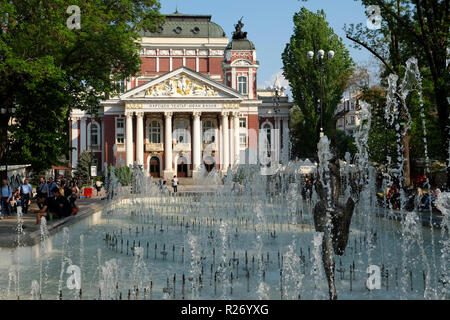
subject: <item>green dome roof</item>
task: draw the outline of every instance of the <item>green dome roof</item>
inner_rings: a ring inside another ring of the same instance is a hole
[[[172,14],[166,15],[166,21],[164,25],[160,27],[159,32],[142,32],[139,34],[143,37],[155,37],[178,38],[225,38],[226,35],[222,27],[211,21],[211,15],[191,15],[176,13]]]
[[[226,49],[229,50],[255,50],[255,46],[250,40],[244,39],[239,40],[235,39],[228,44],[228,45]]]

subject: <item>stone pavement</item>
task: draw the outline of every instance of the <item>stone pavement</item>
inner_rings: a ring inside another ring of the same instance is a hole
[[[47,221],[47,223],[49,234],[53,234],[59,231],[63,226],[67,226],[96,212],[100,211],[103,206],[103,202],[100,197],[95,196],[89,199],[80,199],[76,202],[79,208],[77,215],[58,220]],[[29,210],[28,214],[23,215],[23,231],[24,233],[21,238],[21,246],[32,246],[40,242],[40,226],[36,224],[36,215]],[[12,248],[17,246],[17,217],[15,213],[9,218],[0,221],[0,247]],[[32,202],[30,209],[36,209],[38,208],[35,202]]]

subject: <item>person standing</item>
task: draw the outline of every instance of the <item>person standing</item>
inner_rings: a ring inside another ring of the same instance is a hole
[[[53,177],[50,177],[48,183],[49,194],[51,192],[52,192],[55,187],[57,187],[56,181],[55,183]]]
[[[25,179],[24,182],[18,189],[20,193],[21,198],[21,202],[23,211],[23,214],[27,214],[29,206],[31,202],[32,194],[32,186],[29,184],[28,179]]]
[[[99,196],[99,194],[102,188],[102,182],[101,180],[97,180],[95,184],[96,190],[97,192],[97,196]]]
[[[178,180],[176,176],[175,174],[172,180],[172,185],[174,193],[177,193]]]
[[[39,193],[43,194],[48,198],[50,196],[50,192],[48,184],[46,182],[44,177],[41,177],[40,180],[39,185],[37,189],[37,193],[39,194]]]
[[[1,214],[0,219],[4,219],[6,216],[10,217],[11,215],[11,204],[10,202],[12,198],[12,193],[11,188],[8,184],[6,179],[3,179],[0,193],[1,203]]]

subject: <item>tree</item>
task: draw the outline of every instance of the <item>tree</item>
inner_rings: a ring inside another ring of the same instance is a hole
[[[450,25],[450,6],[448,0],[356,0],[366,6],[377,5],[381,11],[381,28],[377,30],[370,30],[361,25],[356,26],[352,25],[347,30],[347,38],[370,51],[385,65],[387,72],[401,75],[402,67],[410,56],[417,57],[425,78],[424,83],[428,82],[431,89],[429,95],[424,97],[430,104],[427,116],[438,115],[434,118],[441,132],[432,139],[438,139],[446,152],[441,153],[440,159],[447,158],[450,140],[449,109],[449,103],[447,97],[450,87],[450,75],[447,63],[448,33]],[[450,185],[450,159],[446,159],[448,165],[447,178],[447,185]],[[409,136],[405,135],[405,143]],[[409,152],[409,147],[404,149]]]
[[[137,41],[140,31],[147,30],[155,32],[164,19],[159,13],[160,3],[156,0],[125,0],[121,1],[99,0],[74,0],[69,3],[80,8],[81,29],[74,29],[67,26],[71,14],[67,13],[67,1],[58,0],[48,1],[18,1],[0,0],[0,108],[8,110],[15,108],[13,127],[6,128],[11,115],[0,115],[0,160],[5,163],[4,154],[6,142],[6,130],[11,134],[11,151],[7,158],[32,164],[33,170],[38,171],[57,163],[61,154],[66,154],[69,148],[67,120],[73,107],[96,113],[100,101],[110,95],[116,95],[119,89],[118,81],[137,73],[140,69],[139,45]]]
[[[342,41],[328,25],[324,11],[312,12],[303,7],[299,12],[294,15],[294,32],[282,55],[284,76],[290,83],[294,100],[300,110],[294,111],[293,124],[293,151],[300,157],[315,157],[320,130],[320,111],[318,107],[318,101],[321,96],[321,75],[319,63],[316,59],[310,61],[307,57],[307,51],[317,52],[321,49],[327,52],[331,50],[335,51],[335,57],[324,64],[323,118],[324,130],[328,136],[335,137],[336,124],[334,117],[334,111],[341,98],[346,86],[347,79],[352,73],[353,62]]]
[[[84,184],[88,182],[90,177],[90,167],[92,163],[92,158],[89,152],[85,151],[83,151],[80,155],[77,165],[77,166],[75,174],[81,181]]]

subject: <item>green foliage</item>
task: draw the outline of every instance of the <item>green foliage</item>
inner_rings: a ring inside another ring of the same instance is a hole
[[[340,159],[344,159],[347,152],[353,157],[356,154],[357,150],[355,143],[355,140],[353,136],[346,135],[345,132],[341,131],[342,130],[337,130],[336,139],[336,150],[337,154]]]
[[[299,12],[294,15],[294,32],[282,55],[284,75],[291,85],[294,100],[299,109],[293,111],[292,124],[293,154],[299,157],[313,157],[316,152],[320,129],[320,111],[318,107],[321,94],[321,70],[320,63],[316,57],[312,61],[307,58],[307,52],[312,50],[316,53],[321,49],[327,53],[330,49],[336,53],[334,59],[326,61],[323,66],[324,85],[323,98],[323,122],[325,134],[330,136],[335,127],[334,111],[341,98],[346,86],[346,81],[352,72],[353,62],[341,39],[335,34],[326,21],[325,13],[321,10],[314,14],[303,7]]]
[[[90,167],[92,162],[92,158],[89,152],[85,151],[83,151],[80,155],[79,159],[78,160],[77,166],[75,174],[81,181],[84,184],[89,180],[90,176]]]
[[[32,0],[28,1],[8,0],[0,0],[0,108],[16,108],[15,121],[12,127],[8,128],[13,142],[11,146],[12,150],[8,158],[24,163],[30,163],[36,172],[58,163],[58,158],[69,151],[68,130],[67,120],[72,108],[86,109],[95,114],[101,100],[107,96],[116,94],[119,89],[117,81],[136,74],[140,69],[139,45],[137,41],[140,31],[145,30],[156,31],[163,20],[159,13],[160,3],[156,0],[124,0],[120,1],[100,0],[76,0],[69,2],[60,0],[46,1]],[[81,29],[69,29],[65,24],[71,14],[65,13],[69,5],[79,5],[81,12]],[[0,115],[0,157],[4,161],[5,140],[8,117]]]
[[[379,60],[385,64],[384,84],[389,73],[395,73],[402,77],[406,61],[411,57],[416,57],[419,62],[420,70],[423,77],[423,89],[424,105],[430,156],[436,159],[444,160],[447,156],[448,144],[450,140],[449,105],[447,98],[450,87],[450,75],[447,63],[447,50],[449,42],[450,12],[448,1],[438,0],[417,1],[413,0],[355,0],[360,2],[367,7],[371,5],[378,5],[381,10],[381,28],[377,30],[370,30],[363,24],[347,26],[346,31],[349,39],[355,40],[355,46],[361,50],[361,46],[378,56]],[[407,102],[412,117],[411,140],[410,150],[411,156],[423,158],[424,154],[423,131],[422,121],[420,117],[417,95],[413,95]]]
[[[119,167],[115,168],[115,175],[122,186],[126,186],[131,185],[132,181],[133,181],[133,177],[131,169],[127,166],[122,166],[124,167]]]

